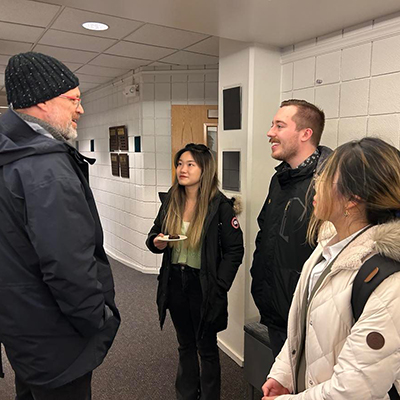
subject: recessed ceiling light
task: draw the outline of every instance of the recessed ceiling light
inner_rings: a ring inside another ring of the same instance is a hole
[[[97,31],[103,31],[109,29],[109,26],[103,23],[97,22],[86,22],[81,25],[85,28],[85,29]]]

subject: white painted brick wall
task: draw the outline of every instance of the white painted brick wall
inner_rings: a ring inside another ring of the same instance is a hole
[[[347,141],[368,136],[378,136],[398,147],[400,146],[400,51],[400,14],[384,17],[342,30],[320,38],[316,38],[282,49],[281,99],[298,98],[313,102],[324,110],[327,120],[321,143],[334,148]]]
[[[132,83],[132,77],[83,96],[84,115],[79,122],[79,149],[83,154],[97,159],[96,164],[90,168],[90,182],[96,200],[104,231],[105,246],[108,251],[122,261],[145,272],[156,272],[161,265],[161,258],[148,251],[145,245],[145,240],[160,206],[158,191],[168,191],[171,181],[171,104],[218,104],[218,70],[206,70],[199,72],[200,68],[196,67],[196,71],[186,70],[169,71],[165,73],[147,71],[139,76],[140,96],[127,99],[122,93],[124,87]],[[116,125],[126,125],[128,130],[129,146],[130,180],[111,175],[108,128]],[[134,136],[141,136],[141,153],[134,153]],[[95,152],[90,152],[90,139],[95,139]]]

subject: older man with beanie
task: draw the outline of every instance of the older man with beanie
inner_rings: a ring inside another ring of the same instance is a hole
[[[11,56],[5,71],[5,84],[10,108],[0,119],[0,338],[15,373],[16,400],[91,400],[91,383],[92,371],[101,364],[113,341],[120,323],[120,316],[114,301],[114,284],[111,270],[103,246],[103,233],[92,193],[88,184],[88,164],[93,162],[77,152],[67,141],[76,138],[77,121],[84,111],[81,104],[78,78],[61,62],[44,54],[29,52]]]

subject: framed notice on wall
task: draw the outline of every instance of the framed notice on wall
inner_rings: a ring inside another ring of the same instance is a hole
[[[116,128],[117,132],[119,147],[120,150],[127,151],[129,150],[128,145],[128,135],[127,131],[126,126],[117,126]]]
[[[127,154],[119,154],[119,160],[121,173],[121,177],[125,178],[129,178],[129,155]]]
[[[120,176],[119,167],[119,155],[117,154],[111,154],[111,167],[112,175],[115,176]]]
[[[118,150],[118,141],[117,132],[115,127],[110,127],[109,130],[109,147],[110,151],[114,151]]]

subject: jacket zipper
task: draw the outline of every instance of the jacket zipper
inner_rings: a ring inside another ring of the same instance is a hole
[[[309,332],[310,318],[310,312],[312,304],[312,303],[319,292],[326,284],[331,278],[331,277],[336,275],[340,270],[339,270],[332,272],[332,271],[328,274],[322,282],[321,284],[314,294],[313,298],[312,298],[310,304],[309,302],[306,318],[306,330],[304,340],[304,348],[305,356],[306,358],[307,350],[307,341],[305,340]],[[307,377],[308,371],[308,366],[306,365],[305,373],[305,377]]]
[[[284,235],[286,225],[287,217],[287,213],[289,208],[292,201],[292,199],[290,199],[287,203],[284,210],[284,214],[282,220],[280,228],[280,235],[287,243],[289,238],[289,237]]]

